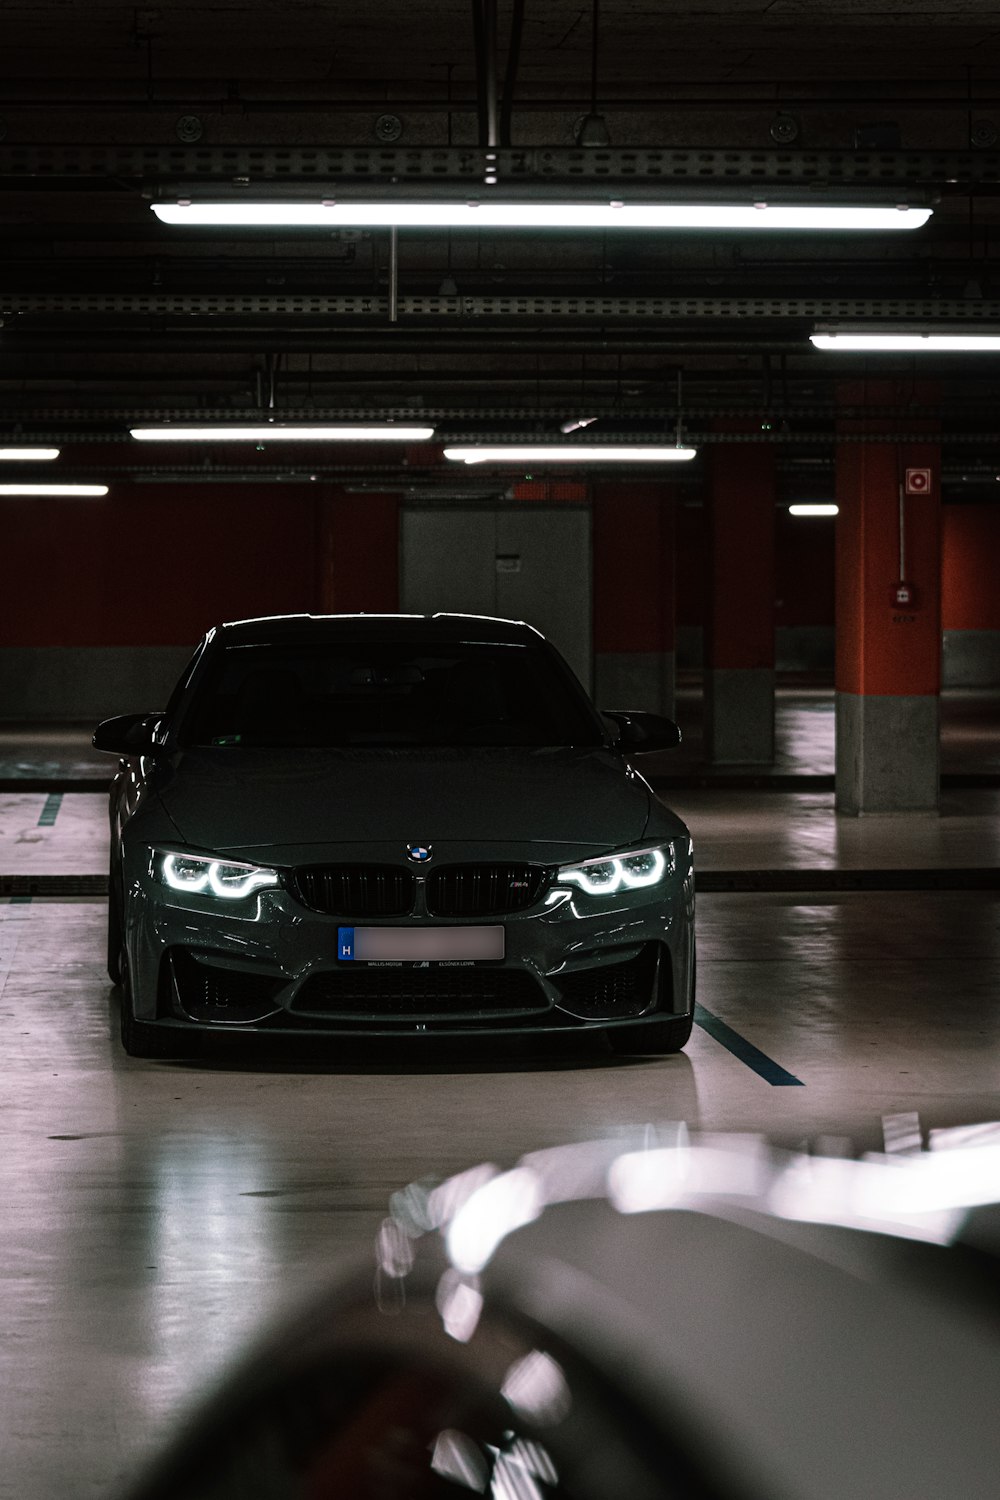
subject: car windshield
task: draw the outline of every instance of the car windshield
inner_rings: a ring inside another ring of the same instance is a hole
[[[486,643],[423,644],[410,642],[314,643],[229,646],[205,677],[181,727],[181,740],[188,745],[231,747],[412,746],[418,745],[551,746],[601,744],[601,724],[559,664],[544,648]]]

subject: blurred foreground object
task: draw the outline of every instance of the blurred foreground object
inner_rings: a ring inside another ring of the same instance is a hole
[[[997,1496],[1000,1471],[1000,1296],[998,1288],[1000,1132],[996,1126],[932,1133],[931,1148],[862,1158],[778,1153],[756,1137],[689,1137],[685,1126],[664,1125],[636,1135],[533,1152],[507,1172],[486,1164],[438,1184],[416,1183],[394,1196],[376,1243],[376,1268],[358,1264],[229,1380],[130,1500],[435,1500],[470,1492],[505,1500],[645,1500],[660,1497],[739,1500],[977,1500]]]

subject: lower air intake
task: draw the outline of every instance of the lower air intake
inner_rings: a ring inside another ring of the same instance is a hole
[[[669,1001],[656,993],[658,945],[650,943],[636,957],[623,963],[611,964],[552,977],[562,992],[561,1006],[575,1017],[588,1020],[614,1020],[640,1016],[654,1007],[658,999],[669,1010]],[[669,975],[669,955],[664,949],[661,971]],[[659,988],[669,994],[669,979],[666,986],[661,982]]]
[[[519,1016],[549,1010],[548,1002],[540,987],[526,971],[510,969],[370,969],[346,964],[342,972],[315,974],[300,989],[292,1005],[294,1012],[372,1020],[463,1017],[472,1021]]]
[[[195,956],[184,949],[173,949],[169,957],[176,997],[184,1014],[193,1021],[240,1025],[252,1024],[276,1011],[275,996],[287,981],[269,975],[228,969]]]

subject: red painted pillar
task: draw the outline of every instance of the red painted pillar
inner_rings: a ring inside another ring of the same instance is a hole
[[[733,441],[714,444],[709,453],[705,651],[705,759],[715,763],[767,763],[774,760],[774,615],[775,449],[769,444]],[[719,424],[720,432],[739,432],[747,429]]]
[[[317,608],[324,613],[391,613],[399,609],[399,497],[394,494],[348,494],[334,486],[317,496]]]
[[[943,685],[963,687],[1000,687],[1000,505],[985,503],[950,504],[942,508],[942,577]]]
[[[646,482],[597,483],[593,489],[593,568],[595,700],[604,709],[631,708],[673,715],[675,678],[674,657],[675,619],[674,556],[675,499],[670,485]]]
[[[850,814],[937,810],[939,789],[939,704],[941,648],[940,581],[940,448],[933,425],[906,417],[905,405],[928,397],[890,381],[865,381],[844,384],[838,392],[839,404],[857,413],[867,406],[897,409],[889,418],[853,415],[838,422],[836,601],[836,810]],[[923,475],[918,493],[905,494],[907,470]]]

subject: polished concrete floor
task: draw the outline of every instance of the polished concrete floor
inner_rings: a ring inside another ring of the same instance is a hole
[[[583,1045],[330,1046],[307,1052],[234,1045],[179,1064],[126,1059],[116,1042],[117,998],[103,972],[106,903],[88,896],[0,899],[0,1498],[8,1500],[111,1496],[174,1426],[184,1408],[262,1323],[350,1254],[364,1253],[393,1190],[418,1177],[444,1174],[484,1159],[510,1164],[524,1150],[673,1118],[710,1131],[760,1130],[782,1144],[879,1148],[885,1116],[917,1112],[923,1130],[1000,1118],[1000,894],[995,890],[802,891],[701,893],[698,900],[699,1024],[682,1056],[642,1061],[616,1059],[598,1036]],[[998,790],[949,789],[939,818],[837,819],[829,792],[738,791],[691,787],[668,798],[693,826],[702,870],[824,871],[997,869]],[[102,874],[106,867],[105,808],[100,793],[27,790],[0,793],[0,876]],[[20,746],[22,763],[38,768],[47,748],[36,736]]]

